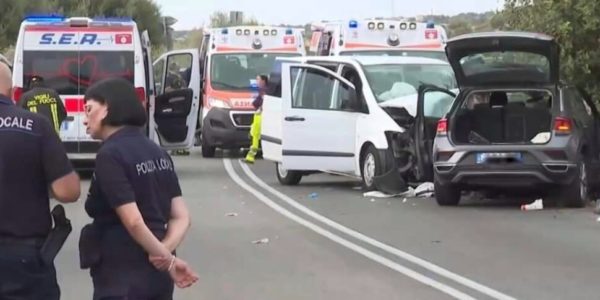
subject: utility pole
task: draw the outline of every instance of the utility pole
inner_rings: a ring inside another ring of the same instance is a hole
[[[175,24],[178,20],[172,17],[168,16],[164,16],[162,19],[166,46],[167,47],[167,51],[171,51],[173,48],[173,34],[174,30],[171,26]]]

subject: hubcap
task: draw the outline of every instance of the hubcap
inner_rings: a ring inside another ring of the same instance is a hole
[[[369,153],[366,157],[364,163],[363,169],[363,173],[365,184],[370,187],[373,183],[373,179],[375,176],[375,159],[373,154]]]
[[[585,163],[581,163],[580,170],[580,195],[581,199],[587,199],[588,192],[587,189],[587,174],[586,165]]]
[[[283,166],[279,163],[277,163],[277,169],[279,174],[281,178],[283,178],[287,177],[288,173],[288,171],[282,167]]]

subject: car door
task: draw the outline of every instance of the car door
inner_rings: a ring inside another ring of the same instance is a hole
[[[590,141],[589,139],[590,156],[591,162],[590,160],[589,174],[597,174],[600,170],[600,115],[590,95],[582,87],[577,89],[581,97],[586,115],[589,119],[589,133]],[[600,176],[589,176],[593,184],[597,186],[600,182]]]
[[[297,72],[290,76],[290,81],[282,81],[282,66],[286,58],[277,58],[273,67],[273,71],[269,75],[269,83],[264,98],[262,108],[261,131],[261,146],[264,159],[277,162],[282,162],[282,127],[283,123],[282,115],[283,103],[282,96],[286,96],[281,91],[290,89],[290,85],[296,78]]]
[[[155,140],[165,149],[187,149],[193,147],[195,131],[198,119],[198,113],[200,105],[200,74],[198,49],[189,49],[168,52],[157,59],[154,64],[155,68],[162,71],[160,78],[157,82],[155,102],[153,115],[154,119]]]
[[[357,112],[352,110],[350,103],[357,103],[355,87],[347,80],[328,69],[323,67],[309,64],[283,64],[283,82],[291,82],[282,89],[283,98],[282,107],[283,122],[282,129],[282,140],[283,168],[290,170],[321,170],[343,172],[354,172],[354,165]]]
[[[146,108],[148,119],[148,124],[154,124],[154,116],[149,112],[155,110],[151,107],[155,102],[155,93],[154,74],[153,70],[152,61],[151,45],[148,31],[143,31],[141,36],[142,44],[143,61],[144,61],[146,93]],[[146,133],[150,138],[150,132],[154,132],[150,128],[150,126],[146,126]]]
[[[418,90],[417,109],[416,111],[414,137],[416,148],[415,154],[417,158],[416,179],[421,182],[428,181],[433,181],[433,144],[438,127],[448,123],[439,123],[445,116],[456,96],[453,92],[433,85],[421,85]]]

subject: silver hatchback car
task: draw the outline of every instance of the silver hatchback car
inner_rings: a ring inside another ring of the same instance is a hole
[[[419,91],[418,107],[440,95],[455,97],[455,101],[444,118],[431,119],[418,109],[417,144],[422,147],[418,167],[433,179],[436,199],[439,205],[457,205],[460,201],[462,191],[477,190],[492,194],[532,194],[543,197],[546,205],[564,205],[574,207],[582,207],[586,205],[600,176],[596,176],[600,159],[600,118],[594,104],[584,91],[559,80],[559,46],[552,37],[540,34],[519,32],[495,32],[463,35],[448,41],[446,53],[455,73],[459,87],[458,94],[433,86],[422,86]]]

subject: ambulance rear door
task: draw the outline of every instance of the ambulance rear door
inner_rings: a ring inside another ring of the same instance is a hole
[[[201,90],[200,89],[201,81],[198,49],[189,49],[167,52],[160,57],[153,63],[154,79],[156,83],[156,95],[153,116],[155,125],[150,129],[155,131],[155,141],[165,149],[188,149],[193,147],[200,103]]]

